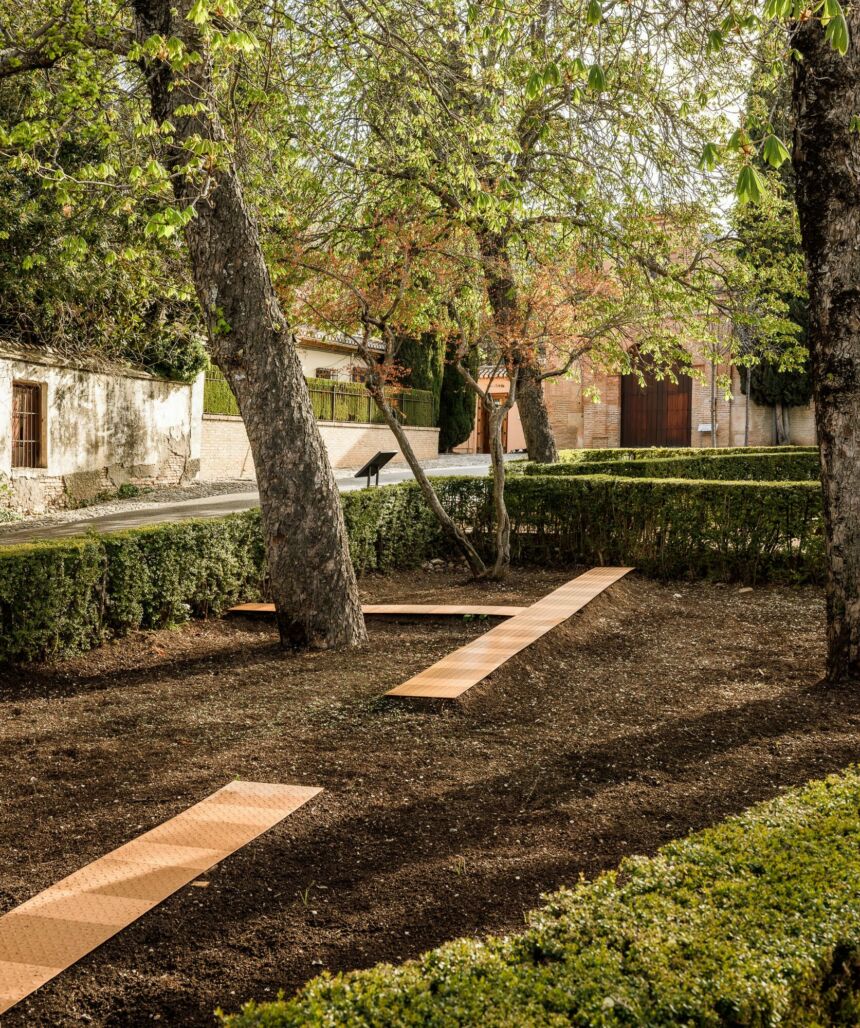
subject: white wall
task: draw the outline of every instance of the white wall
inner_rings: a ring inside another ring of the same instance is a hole
[[[206,481],[255,478],[254,465],[246,430],[242,418],[235,416],[205,414],[203,420],[200,478]],[[318,422],[320,432],[327,449],[332,466],[336,468],[358,468],[382,449],[399,453],[392,463],[401,464],[405,463],[393,434],[387,426],[331,422]],[[429,460],[438,456],[438,428],[412,428],[405,429],[418,459]]]
[[[302,341],[298,348],[298,352],[305,377],[316,377],[318,369],[324,368],[338,372],[338,379],[349,380],[351,376],[351,367],[361,363],[356,356],[348,354],[342,354],[323,349],[315,349]]]
[[[48,363],[29,355],[0,357],[0,480],[11,486],[13,507],[34,512],[64,503],[66,498],[85,499],[127,482],[146,483],[174,483],[195,478],[199,467],[203,390],[202,375],[193,385],[171,382],[140,373],[90,371],[68,364]],[[15,380],[42,384],[45,424],[42,468],[12,468],[12,387]]]

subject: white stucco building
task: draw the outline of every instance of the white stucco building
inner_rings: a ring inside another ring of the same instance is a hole
[[[185,483],[199,474],[202,425],[203,377],[192,385],[164,380],[141,372],[107,366],[94,368],[41,351],[2,345],[0,354],[0,503],[29,513],[72,504],[114,492],[124,484],[146,485]]]
[[[170,381],[124,367],[87,365],[46,351],[0,343],[0,505],[31,514],[115,494],[125,484],[144,486],[184,484],[194,480],[254,479],[254,467],[244,423],[237,413],[205,413],[205,384],[203,374],[192,384]],[[320,429],[334,467],[357,467],[380,450],[400,450],[387,426],[375,423],[370,398],[353,387],[348,405],[339,396],[337,384],[362,380],[354,346],[347,342],[307,336],[300,339],[300,355],[306,378],[319,380],[311,389]],[[438,428],[409,426],[410,440],[420,458],[429,459],[438,453]]]

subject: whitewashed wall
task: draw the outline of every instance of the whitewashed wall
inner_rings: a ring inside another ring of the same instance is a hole
[[[47,362],[29,353],[16,354],[0,355],[0,482],[9,487],[6,502],[17,510],[35,512],[96,496],[125,484],[172,484],[195,479],[199,469],[202,423],[203,376],[192,385],[167,381],[140,373],[93,371],[58,361]],[[43,384],[45,428],[41,468],[12,468],[12,388],[15,380]]]

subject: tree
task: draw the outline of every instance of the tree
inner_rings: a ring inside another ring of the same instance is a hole
[[[219,110],[224,93],[214,63],[253,46],[232,1],[211,5],[203,0],[133,0],[130,23],[121,4],[79,2],[33,12],[35,28],[22,26],[20,16],[4,23],[6,45],[0,53],[0,78],[65,65],[73,87],[71,110],[99,101],[97,125],[106,136],[117,140],[116,111],[132,95],[127,86],[141,81],[149,97],[154,155],[152,167],[137,169],[136,181],[151,175],[173,191],[174,204],[149,223],[154,236],[166,238],[183,229],[198,301],[207,327],[213,359],[231,384],[247,428],[258,476],[269,573],[282,642],[288,646],[347,646],[362,642],[366,635],[338,492],[312,410],[293,336],[275,295],[255,222],[246,202]],[[104,52],[110,62],[118,51],[122,68],[109,67],[110,75],[92,73]],[[28,151],[22,134],[5,141],[13,151]],[[283,12],[273,11],[273,30],[283,21]],[[93,130],[78,120],[75,126],[82,134]]]
[[[314,38],[324,39],[341,74],[315,92],[314,114],[307,116],[307,149],[329,159],[334,177],[351,168],[369,192],[387,196],[399,183],[420,191],[437,219],[470,233],[495,325],[496,340],[506,348],[507,362],[518,369],[520,411],[530,457],[543,462],[558,457],[540,382],[545,354],[526,337],[522,273],[536,260],[535,240],[553,225],[561,235],[577,227],[590,245],[595,263],[637,261],[653,273],[649,294],[705,272],[661,248],[666,211],[695,213],[698,229],[708,224],[703,201],[711,184],[677,156],[699,150],[709,133],[707,111],[721,80],[734,75],[735,67],[718,54],[707,60],[708,44],[702,22],[719,4],[705,3],[679,17],[676,3],[605,6],[594,0],[483,2],[462,5],[446,0],[400,3],[371,0],[360,5],[318,4],[303,12]]]
[[[439,417],[439,426],[440,430],[439,443],[440,452],[448,453],[469,438],[474,427],[476,406],[474,394],[469,390],[463,377],[457,369],[459,341],[455,338],[446,343],[445,359],[440,398]],[[472,376],[477,378],[479,369],[478,354],[473,354],[471,360],[466,366]]]
[[[855,681],[860,677],[860,450],[857,443],[857,427],[860,422],[860,263],[857,258],[857,241],[860,237],[860,136],[857,131],[860,108],[860,7],[855,5],[829,20],[826,34],[814,18],[793,25],[791,44],[797,49],[792,100],[794,120],[793,162],[797,185],[796,197],[809,280],[809,339],[817,428],[821,452],[828,576],[827,583],[828,642],[827,679],[832,682]]]
[[[401,370],[401,382],[405,387],[429,391],[432,395],[434,425],[439,419],[446,346],[446,340],[434,332],[426,332],[417,337],[406,336],[398,343],[397,363]]]

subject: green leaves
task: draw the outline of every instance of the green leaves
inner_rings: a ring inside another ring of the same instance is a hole
[[[586,21],[589,26],[597,26],[603,21],[603,12],[601,4],[598,0],[590,0],[586,14]]]
[[[825,37],[832,47],[842,55],[846,55],[849,44],[849,33],[847,23],[843,13],[840,9],[840,13],[828,21],[825,31]]]
[[[789,152],[781,140],[775,134],[769,134],[765,140],[762,149],[762,156],[766,163],[776,169],[780,168],[782,164],[790,158]]]
[[[766,185],[760,174],[754,166],[747,164],[741,169],[736,186],[736,197],[741,204],[751,203],[759,203],[766,192]]]
[[[599,64],[595,64],[590,67],[588,78],[588,87],[595,92],[601,92],[605,91],[607,86],[605,73]]]
[[[703,171],[713,171],[718,165],[720,161],[720,154],[719,149],[716,144],[708,142],[704,145],[698,165],[699,169]]]

